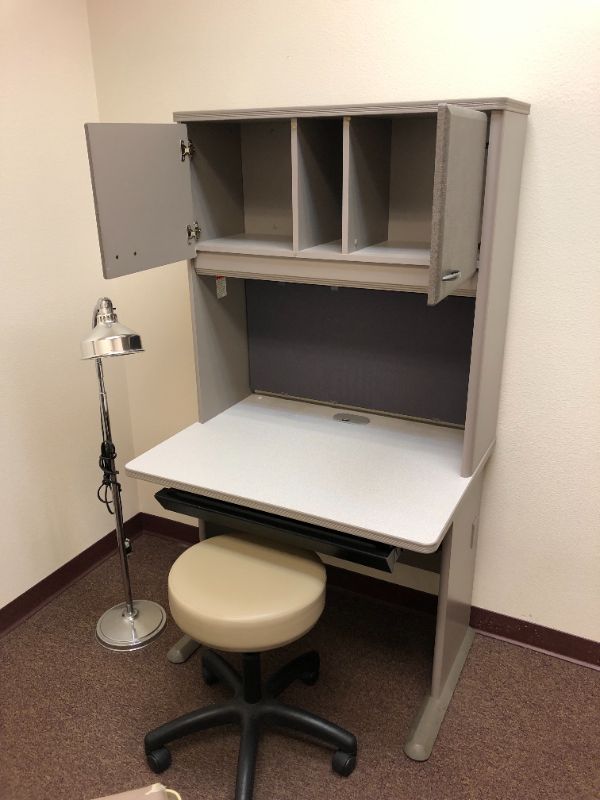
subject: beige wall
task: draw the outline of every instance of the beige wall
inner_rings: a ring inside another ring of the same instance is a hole
[[[127,362],[112,362],[106,369],[120,463],[195,419],[196,412],[187,283],[183,264],[106,284],[101,278],[82,125],[97,116],[96,91],[103,120],[167,121],[174,109],[411,99],[507,94],[532,102],[498,439],[485,490],[475,596],[477,605],[600,640],[600,313],[600,271],[597,266],[600,182],[598,109],[600,64],[594,50],[600,28],[597,2],[504,3],[500,8],[477,2],[422,3],[307,0],[303,3],[266,0],[221,3],[96,0],[89,2],[96,83],[92,67],[84,0],[6,2],[2,2],[0,216],[3,360],[1,388],[3,555],[0,567],[0,607],[105,534],[112,521],[93,497],[99,479],[96,386],[92,366],[78,361],[78,342],[89,326],[90,309],[99,294],[112,295],[125,321],[143,333],[147,354]],[[125,480],[126,517],[138,511],[137,484]],[[157,513],[150,486],[140,486],[143,509]]]
[[[524,170],[522,200],[497,447],[488,474],[484,500],[474,601],[478,606],[600,640],[600,401],[600,271],[598,267],[599,170],[598,63],[599,6],[594,2],[433,2],[408,3],[397,0],[288,0],[188,1],[128,0],[89,0],[89,10],[100,117],[107,121],[168,121],[174,109],[384,101],[510,94],[533,104]],[[127,319],[145,334],[148,353],[129,367],[133,444],[137,453],[192,421],[196,415],[190,323],[185,268],[178,264],[113,283],[127,309]],[[46,247],[32,264],[41,272],[57,252]],[[141,491],[143,509],[157,513],[149,486]],[[77,207],[89,226],[89,195],[83,192]],[[86,259],[88,282],[97,281],[96,265]],[[87,236],[80,246],[97,258]],[[165,336],[158,336],[157,309]]]
[[[0,393],[0,500],[2,511],[0,571],[0,608],[70,559],[114,527],[112,519],[94,497],[100,478],[97,462],[100,440],[96,381],[93,364],[79,361],[79,341],[89,330],[92,306],[107,289],[101,275],[82,123],[98,117],[85,1],[81,0],[17,0],[1,3],[0,84],[0,296],[2,343]],[[124,457],[132,452],[124,363],[109,364],[106,369],[117,444]],[[129,517],[139,509],[135,482],[126,482],[125,513]],[[116,303],[122,295],[117,284],[111,285]]]

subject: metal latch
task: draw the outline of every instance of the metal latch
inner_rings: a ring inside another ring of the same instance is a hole
[[[442,274],[441,280],[444,282],[452,281],[456,280],[461,277],[461,270],[450,270],[452,271],[447,271]]]
[[[191,161],[193,157],[194,152],[194,148],[193,144],[191,140],[184,140],[180,140],[181,156],[181,161],[184,162],[187,156]]]
[[[200,240],[201,233],[201,229],[198,222],[196,221],[193,226],[188,224],[187,227],[187,232],[188,244],[193,240],[198,241]]]

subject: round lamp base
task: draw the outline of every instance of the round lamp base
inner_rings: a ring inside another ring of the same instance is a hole
[[[165,626],[167,617],[164,609],[158,604],[152,601],[144,600],[133,600],[134,615],[127,615],[126,604],[122,603],[111,608],[104,613],[97,623],[96,632],[97,641],[105,647],[112,650],[125,651],[139,649],[147,645],[161,633]]]

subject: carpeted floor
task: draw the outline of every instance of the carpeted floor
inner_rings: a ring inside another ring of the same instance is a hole
[[[351,729],[359,738],[359,764],[351,777],[343,780],[330,771],[330,752],[306,741],[267,731],[261,743],[254,800],[370,800],[506,800],[592,800],[600,797],[600,672],[478,635],[429,762],[418,764],[405,758],[401,746],[425,689],[433,638],[431,618],[337,590],[330,590],[326,612],[318,625],[302,642],[268,655],[264,671],[313,646],[322,653],[321,681],[315,687],[294,686],[283,696]],[[93,641],[98,615],[120,599],[118,563],[111,558],[0,642],[0,800],[84,800],[148,784],[157,780],[145,764],[142,742],[147,729],[225,695],[219,686],[208,688],[200,681],[198,656],[183,665],[170,665],[164,655],[180,634],[171,622],[161,638],[144,650],[128,654],[107,652]],[[172,745],[173,765],[160,779],[181,792],[183,800],[230,800],[233,796],[238,738],[234,727],[195,735]],[[177,543],[145,535],[136,542],[131,567],[136,595],[166,602],[166,575],[181,549]]]

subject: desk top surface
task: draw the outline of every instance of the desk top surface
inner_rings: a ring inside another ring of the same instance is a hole
[[[460,477],[463,431],[373,414],[360,414],[369,419],[369,424],[353,424],[333,419],[343,409],[253,394],[206,423],[193,424],[125,465],[129,475],[173,488],[177,488],[421,552],[433,552],[440,543],[457,506],[473,478]]]

